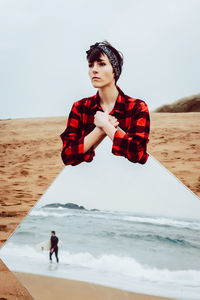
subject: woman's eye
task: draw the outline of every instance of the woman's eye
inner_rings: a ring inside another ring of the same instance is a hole
[[[104,62],[100,62],[99,65],[103,66],[106,65]],[[88,67],[90,68],[94,65],[92,63],[87,65],[89,66]]]

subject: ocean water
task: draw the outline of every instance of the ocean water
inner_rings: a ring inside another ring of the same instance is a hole
[[[2,248],[0,254],[2,259],[12,271],[18,271],[86,281],[131,291],[171,297],[179,299],[200,299],[200,220],[148,215],[114,211],[97,211],[61,208],[33,208]],[[56,263],[55,255],[53,253],[53,263],[49,264],[49,251],[40,252],[36,250],[36,244],[49,239],[51,230],[55,230],[58,237],[63,243],[58,253],[60,262]]]

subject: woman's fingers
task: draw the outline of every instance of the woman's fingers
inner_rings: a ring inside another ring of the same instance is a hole
[[[109,120],[111,124],[115,127],[117,127],[119,124],[118,120],[113,116],[109,115]]]
[[[111,124],[115,127],[117,127],[119,124],[118,120],[115,117],[108,114],[108,111],[105,112],[97,111],[94,116],[94,124],[99,127],[101,127],[106,118],[108,119]]]
[[[109,122],[115,127],[116,127],[120,124],[119,123],[118,121],[111,122],[113,121]]]
[[[117,119],[113,116],[109,115],[109,121],[111,121],[114,120],[112,121],[116,120],[117,122]]]

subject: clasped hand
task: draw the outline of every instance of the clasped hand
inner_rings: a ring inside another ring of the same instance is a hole
[[[109,122],[116,128],[119,124],[118,120],[115,117],[108,114],[108,111],[103,112],[101,111],[97,111],[95,115],[94,116],[94,124],[98,127],[100,127],[103,131],[103,128]]]

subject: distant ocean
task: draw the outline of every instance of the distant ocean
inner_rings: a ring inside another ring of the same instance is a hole
[[[38,208],[32,210],[19,226],[1,250],[1,257],[8,267],[13,271],[26,272],[91,282],[136,292],[145,293],[182,299],[200,299],[200,221],[194,220],[137,214],[126,212],[104,211],[92,211],[63,208]],[[58,237],[64,243],[59,250],[59,264],[57,264],[53,253],[53,263],[49,264],[49,252],[38,252],[35,247],[38,243],[49,239],[51,230],[55,230]]]

